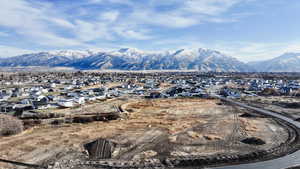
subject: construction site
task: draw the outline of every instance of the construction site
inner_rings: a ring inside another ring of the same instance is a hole
[[[46,115],[42,117],[29,117],[23,120],[27,129],[17,135],[0,137],[0,158],[22,163],[19,165],[0,162],[0,168],[10,169],[17,168],[82,169],[95,168],[187,168],[225,165],[226,164],[236,164],[249,161],[261,161],[290,153],[298,146],[298,129],[283,121],[258,114],[251,110],[232,105],[218,99],[189,98],[145,99],[138,97],[119,97],[80,107],[64,110],[65,113],[59,112],[54,115]]]

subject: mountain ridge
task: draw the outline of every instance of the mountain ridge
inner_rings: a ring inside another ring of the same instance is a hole
[[[285,53],[277,57],[270,59],[262,61],[251,62],[247,63],[254,68],[256,70],[260,72],[300,72],[300,53],[296,53],[288,52],[290,53]]]
[[[52,67],[59,66],[71,67],[79,69],[98,69],[102,70],[107,69],[130,70],[193,70],[206,71],[229,72],[245,72],[254,71],[251,67],[235,58],[225,55],[218,51],[209,49],[202,49],[202,48],[190,50],[191,49],[182,49],[171,51],[154,52],[141,50],[132,48],[120,48],[122,49],[111,51],[100,51],[96,52],[88,51],[67,51],[43,52],[35,53],[0,59],[0,66],[3,67],[30,66],[48,66]]]

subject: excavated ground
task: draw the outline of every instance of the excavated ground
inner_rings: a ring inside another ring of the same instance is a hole
[[[84,144],[100,138],[106,139],[114,143],[111,156],[114,160],[133,160],[140,161],[171,158],[182,157],[187,155],[202,156],[208,156],[218,154],[243,154],[260,150],[267,150],[271,148],[276,147],[288,140],[289,136],[287,129],[276,121],[272,119],[245,115],[247,110],[242,109],[223,104],[216,100],[181,98],[183,99],[163,99],[149,100],[133,98],[131,99],[119,99],[104,101],[103,105],[112,107],[116,105],[121,105],[120,108],[123,112],[123,118],[107,122],[94,122],[86,124],[48,125],[37,126],[18,135],[0,138],[0,157],[5,159],[37,164],[52,164],[56,161],[66,168],[71,168],[72,164],[65,161],[76,160],[86,161],[90,158],[83,147]],[[244,143],[240,141],[248,138],[263,141],[263,145],[257,145],[255,141]],[[17,168],[14,166],[5,164],[0,162],[0,168]],[[86,166],[78,167],[74,168],[90,168]]]
[[[242,98],[242,101],[248,103],[257,107],[259,107],[275,112],[279,113],[290,118],[292,118],[298,120],[300,119],[300,98],[296,97],[280,96],[260,96],[256,97],[246,97]]]

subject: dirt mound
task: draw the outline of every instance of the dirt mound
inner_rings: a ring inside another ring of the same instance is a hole
[[[93,117],[89,116],[78,116],[73,118],[73,123],[89,123],[95,121]]]
[[[104,114],[96,115],[87,115],[77,116],[73,117],[72,122],[75,123],[89,123],[95,121],[106,121],[115,120],[119,118],[119,115],[118,114],[110,113],[102,113]]]

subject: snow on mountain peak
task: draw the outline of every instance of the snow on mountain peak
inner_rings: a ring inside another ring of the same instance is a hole
[[[135,54],[136,54],[147,53],[145,52],[135,48],[122,48],[117,51],[120,53]]]
[[[250,65],[254,67],[257,71],[270,72],[299,72],[300,70],[300,53],[284,53],[284,54],[272,59],[250,63]]]
[[[200,49],[182,49],[170,51],[156,51],[158,52],[143,51],[133,48],[122,48],[122,49],[110,51],[97,51],[93,50],[79,51],[75,50],[53,51],[17,56],[18,59],[12,58],[1,59],[0,66],[68,66],[81,69],[109,69],[132,70],[152,70],[154,69],[159,70],[166,69],[189,70],[216,71],[246,71],[251,70],[247,65],[237,60],[222,54],[220,52],[212,50],[199,48]]]
[[[50,55],[59,56],[63,56],[70,59],[78,59],[86,57],[90,55],[89,51],[72,50],[71,50],[62,50],[58,51],[51,51],[47,53]]]

